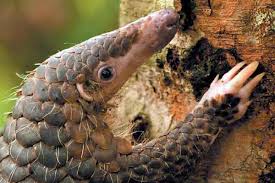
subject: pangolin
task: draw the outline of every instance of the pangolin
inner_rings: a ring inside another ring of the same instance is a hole
[[[18,99],[13,110],[6,123],[5,127],[0,134],[0,183],[12,182],[31,183],[38,182],[42,183],[105,182],[177,182],[185,180],[192,173],[193,169],[202,156],[206,153],[218,135],[219,131],[243,116],[250,102],[249,96],[265,74],[259,74],[247,82],[258,66],[257,61],[247,65],[243,62],[239,63],[221,78],[217,76],[206,93],[191,113],[172,130],[153,140],[133,147],[129,141],[121,137],[114,136],[111,130],[103,119],[106,109],[106,102],[111,99],[136,69],[154,54],[168,44],[177,32],[178,15],[173,9],[165,9],[151,14],[117,30],[97,36],[72,47],[64,50],[50,57],[39,65],[27,78],[18,93]]]

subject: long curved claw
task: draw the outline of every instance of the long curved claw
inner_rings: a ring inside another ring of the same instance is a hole
[[[260,73],[262,74],[259,74],[251,80],[244,86],[241,89],[239,93],[240,98],[243,98],[248,99],[251,94],[255,88],[259,83],[262,79],[264,77],[265,73]]]
[[[214,84],[217,83],[219,79],[219,73],[214,79],[211,84],[210,86],[216,85]]]
[[[230,71],[225,74],[224,75],[221,80],[224,82],[227,82],[231,80],[239,71],[246,63],[244,62],[245,61],[241,62],[234,66]]]
[[[247,102],[243,102],[238,105],[238,110],[239,112],[234,115],[234,119],[233,122],[239,119],[243,117],[247,110],[247,109],[252,102],[253,101],[245,101]],[[231,123],[232,123],[232,122],[228,122]]]
[[[255,71],[257,68],[259,64],[259,62],[253,62],[251,63],[237,74],[233,79],[229,81],[228,85],[231,87],[235,88],[235,90],[239,90],[247,80]]]

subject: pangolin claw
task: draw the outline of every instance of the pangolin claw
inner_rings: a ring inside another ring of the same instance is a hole
[[[241,118],[245,113],[248,107],[251,103],[252,102],[248,99],[256,87],[262,79],[264,77],[265,73],[258,74],[258,75],[253,78],[249,81],[248,81],[251,76],[256,70],[259,64],[258,62],[253,62],[243,68],[243,66],[247,63],[243,62],[240,62],[229,71],[219,80],[219,76],[216,77],[211,84],[210,88],[209,89],[202,98],[203,99],[199,102],[202,103],[206,100],[209,100],[214,99],[221,103],[222,103],[224,97],[222,96],[231,95],[235,97],[240,98],[240,101],[238,105],[238,111],[239,112],[234,115],[234,121]]]

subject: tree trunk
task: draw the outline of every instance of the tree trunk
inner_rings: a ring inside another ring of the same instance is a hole
[[[249,63],[258,60],[261,64],[257,72],[266,72],[266,76],[252,97],[253,101],[245,117],[223,133],[204,160],[199,164],[194,177],[190,177],[190,182],[206,181],[211,182],[243,182],[247,183],[254,182],[271,182],[275,175],[275,164],[274,160],[275,154],[275,138],[274,134],[275,110],[274,96],[275,86],[274,72],[275,68],[274,39],[275,22],[274,5],[271,0],[264,0],[258,1],[250,0],[140,0],[121,0],[120,24],[123,25],[156,10],[168,7],[174,7],[181,15],[180,30],[172,42],[160,53],[154,56],[146,65],[142,66],[121,91],[119,95],[111,101],[113,105],[117,105],[117,109],[111,112],[108,119],[115,134],[126,137],[137,143],[155,138],[169,130],[189,112],[207,89],[214,78],[217,74],[222,75],[238,62],[243,60]]]

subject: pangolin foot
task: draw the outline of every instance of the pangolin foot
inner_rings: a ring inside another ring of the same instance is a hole
[[[259,74],[250,80],[249,79],[254,72],[257,68],[259,64],[258,62],[253,62],[245,67],[246,63],[242,61],[235,66],[220,79],[218,74],[211,84],[209,90],[205,93],[200,102],[201,105],[207,100],[215,100],[218,104],[222,104],[226,100],[228,100],[228,96],[238,101],[236,106],[233,107],[237,109],[234,115],[233,114],[233,119],[229,121],[229,123],[233,122],[241,118],[245,113],[247,109],[251,102],[249,98],[251,94],[255,88],[259,83],[265,74],[265,73]]]

